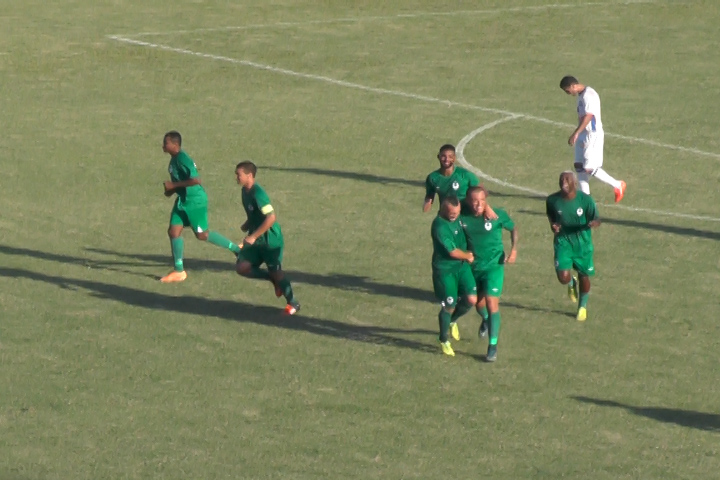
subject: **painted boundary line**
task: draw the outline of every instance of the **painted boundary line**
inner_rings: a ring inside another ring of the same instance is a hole
[[[481,178],[504,187],[528,193],[534,196],[541,197],[547,197],[548,193],[514,184],[504,181],[487,174],[467,161],[464,155],[464,149],[470,141],[480,134],[501,124],[521,117],[517,116],[508,116],[481,126],[464,137],[459,141],[456,147],[456,161],[465,168],[473,172]],[[720,218],[707,216],[680,213],[628,206],[621,204],[605,204],[599,203],[600,206],[615,208],[635,212],[689,219],[714,222],[720,222]]]
[[[573,128],[577,125],[559,122],[542,117],[499,109],[491,108],[400,91],[374,87],[335,79],[325,76],[300,72],[250,61],[237,59],[225,56],[199,52],[162,44],[148,42],[116,35],[112,35],[107,37],[118,42],[213,60],[226,62],[294,77],[324,82],[330,84],[380,94],[406,98],[453,107],[475,110],[539,122],[564,128]],[[701,150],[694,148],[668,144],[646,139],[611,133],[606,131],[605,136],[622,139],[631,142],[719,159],[720,154]]]
[[[166,32],[143,32],[131,34],[117,34],[126,38],[133,38],[149,36],[166,36],[208,32],[236,31],[269,28],[285,28],[340,23],[356,23],[366,21],[378,21],[398,19],[408,19],[428,17],[446,17],[466,15],[489,15],[506,13],[533,12],[557,9],[579,8],[599,6],[619,6],[657,3],[658,0],[626,0],[617,2],[593,2],[569,4],[558,3],[534,6],[524,6],[476,10],[461,10],[445,12],[420,12],[382,16],[349,17],[324,20],[311,20],[300,22],[281,22],[270,24],[258,24],[239,26],[234,26],[203,28],[187,30],[178,30]]]

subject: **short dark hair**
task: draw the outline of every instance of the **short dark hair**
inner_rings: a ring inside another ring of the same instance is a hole
[[[472,194],[480,191],[485,193],[486,197],[490,194],[489,193],[482,184],[481,185],[475,186],[469,187],[466,193],[466,199],[468,202],[471,195]]]
[[[439,155],[448,150],[450,150],[454,153],[456,150],[454,145],[450,144],[445,144],[440,147],[438,154]]]
[[[182,138],[181,134],[177,131],[173,130],[168,132],[164,135],[164,139],[169,139],[174,143],[180,146],[182,145]]]
[[[579,81],[573,76],[567,75],[562,78],[560,82],[560,87],[561,89],[565,89],[573,85],[579,84]]]
[[[453,196],[448,196],[443,199],[442,204],[446,204],[446,203],[454,207],[456,207],[460,205],[460,201],[457,196],[451,195]]]
[[[253,177],[256,176],[257,170],[257,166],[251,161],[243,161],[239,163],[236,166],[235,170],[242,170],[244,173],[253,175]]]

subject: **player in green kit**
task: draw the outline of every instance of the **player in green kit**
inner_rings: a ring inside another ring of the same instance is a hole
[[[213,244],[229,250],[236,254],[240,251],[240,247],[217,232],[208,230],[208,199],[194,162],[190,156],[181,149],[182,137],[177,131],[170,131],[163,136],[163,151],[171,156],[168,169],[172,180],[164,182],[165,196],[177,195],[171,214],[168,230],[175,270],[160,279],[162,283],[183,282],[187,277],[183,264],[183,253],[184,243],[181,235],[184,227],[191,227],[197,239],[203,241],[208,241]]]
[[[287,302],[284,312],[293,316],[300,308],[300,304],[294,297],[293,290],[291,284],[284,274],[281,267],[284,247],[284,240],[279,223],[276,220],[276,214],[264,189],[255,182],[257,167],[253,162],[243,161],[238,164],[235,171],[237,183],[242,187],[242,203],[247,216],[246,222],[241,226],[241,230],[248,233],[243,242],[243,246],[239,254],[236,269],[238,274],[249,278],[270,280],[275,287],[276,297],[284,296]],[[264,262],[267,266],[267,270],[259,268]]]
[[[499,308],[499,299],[502,293],[504,280],[504,264],[514,264],[517,254],[518,231],[514,223],[504,209],[498,207],[494,210],[498,218],[491,220],[485,218],[485,211],[488,206],[486,200],[486,192],[481,187],[472,187],[467,191],[466,204],[470,205],[469,211],[460,217],[467,239],[469,247],[474,256],[471,268],[477,287],[479,301],[476,305],[476,309],[483,319],[479,332],[480,336],[485,336],[489,328],[490,338],[486,358],[487,362],[494,362],[497,357],[497,346],[501,320]],[[503,229],[511,232],[511,248],[509,256],[505,256],[502,234]]]
[[[561,284],[568,285],[568,294],[573,302],[578,302],[577,321],[584,321],[587,317],[587,305],[590,288],[590,277],[595,275],[593,260],[593,246],[591,229],[600,225],[596,204],[590,196],[578,190],[577,178],[574,172],[566,171],[560,174],[559,182],[560,190],[546,198],[546,212],[554,237],[554,255],[557,277]],[[572,275],[571,269],[576,269],[578,277]],[[579,286],[579,303],[578,300],[578,284]]]
[[[474,259],[473,254],[468,250],[466,237],[459,218],[461,208],[459,200],[455,197],[450,196],[443,199],[440,206],[440,210],[431,227],[431,235],[433,242],[432,268],[434,292],[441,304],[441,309],[438,316],[439,322],[439,339],[443,354],[454,356],[454,351],[448,339],[448,330],[452,330],[453,337],[457,340],[459,336],[456,323],[457,319],[469,311],[477,302],[477,290],[470,266]],[[460,296],[465,298],[460,302]]]
[[[479,181],[476,175],[469,171],[463,168],[455,166],[456,156],[455,146],[446,144],[441,147],[437,156],[440,163],[440,168],[427,176],[426,181],[426,194],[423,206],[423,212],[430,212],[436,193],[441,204],[446,197],[452,196],[461,201],[465,198],[467,190],[470,187],[479,185]]]

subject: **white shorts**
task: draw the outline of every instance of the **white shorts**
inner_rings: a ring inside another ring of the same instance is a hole
[[[580,134],[575,144],[575,158],[574,163],[581,163],[585,169],[595,170],[603,166],[604,132],[589,132],[585,131]]]

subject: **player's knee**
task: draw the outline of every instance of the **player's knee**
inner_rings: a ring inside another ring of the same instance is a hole
[[[177,238],[180,236],[180,232],[178,232],[178,229],[172,226],[170,227],[169,227],[167,231],[169,238],[174,239],[172,238]]]
[[[278,282],[276,281],[280,281],[284,279],[284,274],[282,270],[277,269],[275,270],[269,270],[269,274],[272,280]]]
[[[497,297],[490,297],[488,298],[487,309],[492,313],[497,312],[499,309],[499,298]]]
[[[204,241],[208,241],[207,240],[209,236],[209,232],[206,231],[198,232],[196,230],[195,235],[198,240]]]
[[[571,278],[570,272],[567,270],[558,270],[557,273],[557,277],[561,284],[567,284],[570,282]]]
[[[239,275],[246,276],[250,274],[251,272],[251,266],[249,262],[241,262],[236,264],[236,271]]]
[[[478,303],[478,297],[475,295],[470,295],[467,297],[467,301],[469,305],[477,305]]]

